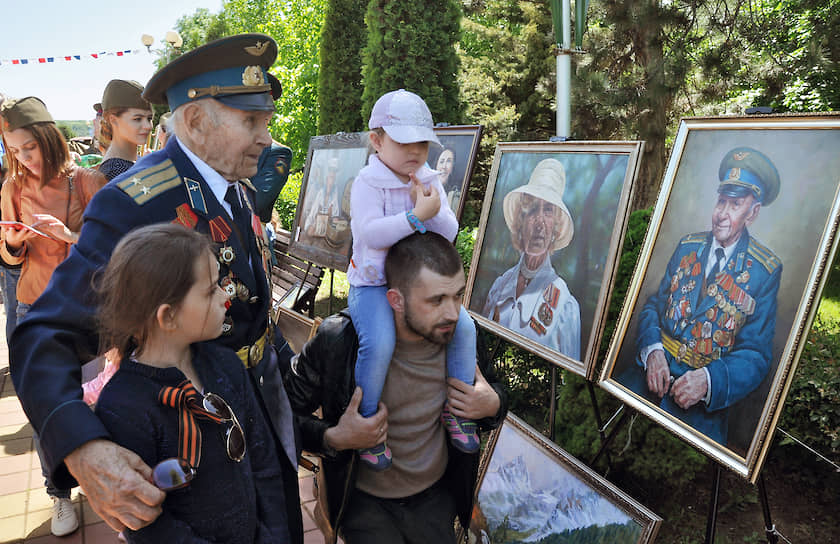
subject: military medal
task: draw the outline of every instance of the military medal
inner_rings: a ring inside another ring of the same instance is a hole
[[[715,347],[712,351],[712,358],[715,360],[720,359],[721,355],[721,350],[719,347]]]
[[[219,243],[223,243],[227,241],[232,231],[226,220],[220,216],[212,219],[209,222],[210,235],[214,242]]]
[[[236,288],[230,276],[226,276],[226,277],[222,279],[220,283],[220,287],[224,290],[230,299],[233,299],[236,295]]]
[[[234,261],[235,257],[235,253],[232,247],[226,245],[219,248],[219,260],[226,265],[230,265]]]
[[[250,296],[250,292],[247,286],[244,283],[238,282],[235,285],[236,292],[236,296],[243,302],[248,300]]]
[[[708,338],[712,336],[712,323],[708,321],[704,321],[702,327],[702,337],[704,338]]]
[[[551,309],[547,303],[543,302],[539,308],[538,313],[539,318],[546,326],[550,326],[552,322],[553,318],[553,313]]]
[[[716,316],[716,309],[714,308],[709,308],[706,312],[705,314],[707,319],[711,321],[714,321]]]
[[[228,335],[232,333],[233,329],[233,321],[231,317],[230,316],[226,316],[222,327],[222,334],[224,335]]]
[[[545,335],[546,331],[545,327],[536,319],[532,315],[529,322],[529,326],[536,332],[540,335]]]
[[[707,295],[711,297],[715,297],[718,293],[718,289],[717,285],[713,283],[707,287]]]
[[[173,223],[177,223],[189,229],[193,229],[197,225],[198,217],[188,204],[185,203],[180,205],[175,209],[176,217],[173,221]]]
[[[749,281],[750,277],[749,271],[745,270],[736,278],[736,282],[739,283],[745,283]]]

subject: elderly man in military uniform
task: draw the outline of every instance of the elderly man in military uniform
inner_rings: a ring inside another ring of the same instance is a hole
[[[725,154],[719,168],[718,199],[712,213],[712,231],[687,235],[681,239],[669,262],[658,289],[647,301],[640,314],[637,342],[638,364],[644,371],[644,377],[624,383],[640,394],[649,394],[660,402],[660,407],[716,442],[726,446],[728,425],[728,409],[755,389],[767,374],[770,362],[782,265],[776,255],[748,233],[747,227],[755,221],[762,207],[771,204],[779,192],[779,174],[770,159],[755,149],[740,146]]]
[[[562,163],[555,159],[544,159],[533,169],[528,183],[513,190],[505,196],[503,203],[505,220],[510,232],[513,247],[521,253],[519,262],[495,280],[491,287],[482,310],[483,315],[518,333],[574,359],[580,359],[580,340],[581,332],[579,304],[568,288],[566,283],[556,272],[551,263],[551,254],[570,245],[574,232],[574,224],[570,213],[563,200],[565,184],[565,171]]]
[[[266,34],[245,34],[214,41],[182,55],[160,70],[146,85],[144,97],[152,103],[169,103],[174,134],[162,150],[146,156],[99,191],[87,209],[79,241],[53,275],[50,285],[19,326],[11,341],[11,368],[16,390],[30,420],[37,431],[54,481],[69,485],[80,483],[95,511],[115,530],[141,528],[158,517],[165,494],[150,483],[151,470],[137,455],[114,444],[100,421],[83,401],[79,367],[100,349],[95,328],[96,301],[91,292],[91,279],[108,261],[114,247],[125,233],[143,225],[170,221],[208,234],[219,246],[220,281],[231,297],[224,335],[214,341],[235,350],[251,374],[253,385],[273,427],[284,462],[285,499],[292,542],[303,541],[296,469],[297,456],[290,408],[278,369],[292,354],[270,319],[271,291],[267,265],[270,256],[267,238],[254,210],[254,187],[244,179],[255,176],[261,154],[272,142],[267,127],[275,111],[274,100],[280,96],[280,82],[267,71],[277,57],[276,43]]]

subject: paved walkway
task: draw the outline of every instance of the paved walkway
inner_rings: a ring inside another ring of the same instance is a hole
[[[15,394],[8,368],[8,354],[4,328],[5,318],[0,304],[0,544],[13,543],[41,544],[54,543],[92,544],[119,543],[115,532],[107,526],[91,508],[85,497],[74,490],[73,500],[80,514],[81,529],[65,537],[56,537],[50,534],[50,525],[52,501],[46,494],[39,459],[33,445],[32,437],[33,431]],[[312,515],[314,504],[313,474],[301,468],[299,476],[305,535],[304,544],[324,544],[324,537],[315,526]]]

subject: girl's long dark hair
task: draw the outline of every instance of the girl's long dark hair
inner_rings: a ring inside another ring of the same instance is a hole
[[[97,320],[100,332],[100,347],[101,353],[116,346],[122,358],[128,356],[136,349],[144,345],[154,324],[158,307],[165,303],[177,308],[195,282],[195,264],[202,256],[213,253],[213,243],[207,236],[174,223],[161,223],[143,227],[130,232],[118,243],[104,272],[94,278],[94,288],[99,297]]]

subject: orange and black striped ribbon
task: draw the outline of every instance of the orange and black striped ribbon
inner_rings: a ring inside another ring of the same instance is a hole
[[[161,389],[158,398],[162,404],[179,410],[179,458],[195,469],[199,466],[201,454],[201,433],[194,416],[202,417],[219,424],[224,420],[217,415],[204,409],[202,405],[202,397],[189,380],[185,380],[175,387],[168,386]]]

